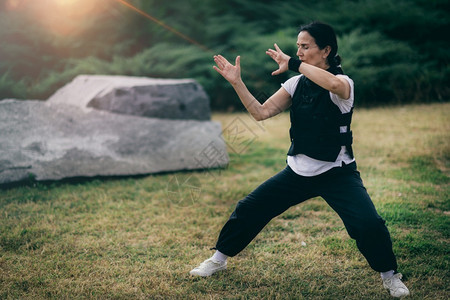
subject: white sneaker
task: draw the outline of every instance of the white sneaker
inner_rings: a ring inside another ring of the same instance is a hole
[[[205,277],[213,275],[215,273],[226,269],[227,265],[227,261],[221,262],[222,261],[213,260],[211,257],[203,262],[197,267],[190,271],[190,274],[196,276],[200,276]]]
[[[391,296],[398,298],[408,296],[410,293],[408,289],[403,283],[401,280],[402,278],[402,274],[400,273],[396,273],[398,274],[395,274],[391,277],[383,280],[383,285],[385,289],[389,290]]]

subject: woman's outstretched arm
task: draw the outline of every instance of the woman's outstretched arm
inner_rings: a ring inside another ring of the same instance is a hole
[[[221,55],[214,56],[214,60],[217,66],[212,67],[231,84],[241,101],[245,107],[255,120],[259,121],[267,119],[281,113],[291,105],[291,97],[287,91],[283,88],[281,88],[267,100],[262,104],[250,93],[241,77],[240,66],[240,56],[236,56],[235,65],[233,65]]]

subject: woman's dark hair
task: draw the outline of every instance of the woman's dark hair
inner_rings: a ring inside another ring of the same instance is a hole
[[[337,55],[338,48],[336,35],[333,29],[330,25],[316,21],[309,24],[304,25],[300,28],[299,32],[306,31],[314,38],[316,43],[320,49],[324,49],[326,46],[330,46],[331,50],[327,58],[327,61],[330,67],[335,67],[341,64],[341,59],[339,55]]]

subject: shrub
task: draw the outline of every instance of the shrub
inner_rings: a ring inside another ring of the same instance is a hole
[[[24,80],[23,79],[18,81],[14,80],[10,75],[8,71],[0,77],[0,100],[7,98],[10,98],[25,99],[27,95],[26,90],[26,85]]]

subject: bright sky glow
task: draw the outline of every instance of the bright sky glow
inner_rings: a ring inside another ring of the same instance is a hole
[[[61,36],[76,36],[82,33],[87,27],[83,25],[89,24],[93,16],[103,13],[114,4],[120,3],[144,17],[169,31],[181,38],[199,47],[204,51],[211,51],[205,46],[199,43],[158,19],[134,6],[126,0],[6,0],[4,8],[11,13],[23,13],[28,15],[35,26],[41,26],[52,33]]]
[[[63,5],[74,5],[80,0],[53,0],[56,4]]]

